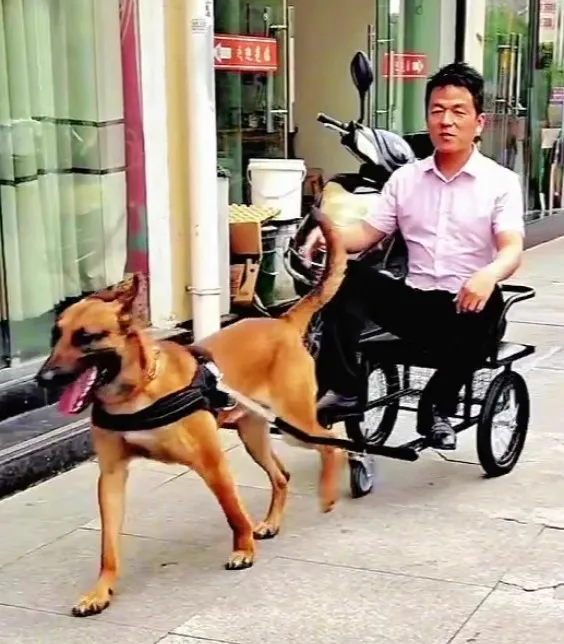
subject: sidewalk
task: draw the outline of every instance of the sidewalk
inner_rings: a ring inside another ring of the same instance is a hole
[[[538,297],[513,309],[508,338],[538,344],[538,352],[523,367],[531,390],[532,416],[529,437],[521,462],[510,476],[485,481],[476,460],[473,430],[462,435],[460,450],[447,458],[429,451],[414,465],[381,459],[376,493],[360,500],[350,500],[346,475],[342,482],[343,498],[332,514],[319,514],[315,490],[318,462],[317,454],[276,441],[276,449],[292,474],[290,501],[285,525],[276,540],[259,543],[257,563],[250,571],[228,572],[222,568],[230,547],[230,531],[216,502],[196,475],[178,467],[138,461],[132,468],[123,549],[124,571],[112,606],[99,616],[80,620],[69,616],[72,605],[93,582],[97,573],[100,537],[96,501],[97,464],[90,462],[0,503],[0,643],[23,644],[187,644],[199,642],[299,644],[497,644],[564,643],[564,441],[562,437],[562,403],[564,396],[564,245],[564,238],[530,250],[516,281],[537,287]],[[267,479],[246,454],[232,431],[221,433],[243,497],[254,517],[263,518],[269,499]],[[410,432],[412,418],[401,418],[397,432]]]

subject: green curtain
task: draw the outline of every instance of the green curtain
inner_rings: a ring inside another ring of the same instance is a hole
[[[0,208],[8,308],[10,322],[38,317],[66,299],[118,282],[123,275],[126,259],[126,200],[122,77],[120,43],[120,0],[0,0]]]

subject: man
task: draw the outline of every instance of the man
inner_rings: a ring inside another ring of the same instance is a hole
[[[408,274],[404,283],[357,264],[352,264],[338,294],[326,309],[322,355],[323,375],[330,387],[319,402],[320,412],[353,410],[358,407],[363,379],[359,373],[356,355],[359,336],[368,318],[414,346],[432,352],[438,368],[425,390],[421,403],[428,411],[425,422],[418,424],[418,432],[428,436],[432,446],[441,449],[456,449],[456,436],[449,418],[455,413],[459,391],[490,350],[503,299],[498,283],[510,277],[519,266],[523,249],[524,227],[522,190],[518,176],[480,153],[474,144],[484,127],[484,82],[480,74],[464,63],[453,63],[442,68],[428,81],[425,98],[426,120],[435,151],[432,156],[406,165],[395,172],[384,186],[378,208],[364,220],[341,228],[342,237],[349,253],[359,252],[373,246],[399,229],[405,241],[408,252]],[[324,243],[319,229],[314,229],[306,242],[304,254],[308,262],[314,250]]]

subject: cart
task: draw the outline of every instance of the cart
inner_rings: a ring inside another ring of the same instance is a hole
[[[420,398],[425,386],[437,367],[431,354],[416,352],[399,338],[373,325],[366,328],[360,339],[358,359],[366,378],[363,413],[345,416],[335,416],[323,423],[327,426],[344,423],[347,439],[324,440],[323,443],[338,445],[349,452],[351,494],[356,498],[367,494],[373,489],[376,455],[407,461],[416,461],[424,450],[430,447],[428,440],[422,436],[400,445],[388,445],[401,410],[421,414]],[[535,290],[526,286],[504,284],[502,288],[504,305],[496,328],[492,351],[463,387],[454,419],[454,426],[457,433],[475,426],[477,455],[487,477],[496,477],[509,473],[516,465],[524,446],[529,425],[530,401],[527,384],[522,375],[514,369],[515,363],[535,353],[535,346],[508,342],[503,339],[507,326],[507,313],[517,303],[535,297]],[[372,248],[357,259],[398,279],[406,275],[407,253],[402,237],[398,233],[378,254]],[[286,250],[285,267],[294,280],[297,294],[302,297],[309,290],[314,279],[315,263],[312,272],[304,271],[296,249],[314,222],[304,221],[297,239]],[[314,358],[318,355],[322,334],[323,310],[312,319],[305,343]],[[301,433],[277,420],[276,424],[299,439],[313,442]],[[318,274],[323,265],[317,263]]]
[[[359,347],[359,359],[366,377],[366,388],[364,414],[332,417],[329,424],[344,423],[347,436],[351,443],[349,455],[351,494],[356,498],[368,494],[373,488],[376,455],[407,461],[416,461],[422,452],[430,446],[425,436],[400,445],[392,446],[387,444],[395,428],[400,410],[418,413],[420,396],[427,382],[436,368],[431,355],[413,355],[413,350],[395,336],[376,327],[368,327],[363,334]],[[516,465],[524,446],[529,425],[530,401],[527,384],[522,375],[514,369],[515,363],[536,352],[534,346],[509,342],[502,340],[507,324],[507,313],[515,303],[535,297],[535,291],[531,288],[519,285],[503,285],[502,290],[504,297],[504,307],[497,328],[498,341],[495,348],[463,387],[454,419],[454,426],[457,433],[476,426],[476,446],[479,461],[487,477],[496,477],[509,473]]]

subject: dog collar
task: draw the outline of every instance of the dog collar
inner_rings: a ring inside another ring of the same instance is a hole
[[[158,400],[144,409],[128,414],[112,414],[106,411],[98,401],[94,402],[92,410],[92,423],[101,429],[120,432],[144,431],[157,429],[176,422],[200,410],[206,410],[216,415],[219,410],[230,406],[230,399],[226,394],[218,390],[217,386],[221,378],[221,373],[208,354],[193,346],[188,348],[198,362],[195,376],[189,385]]]

